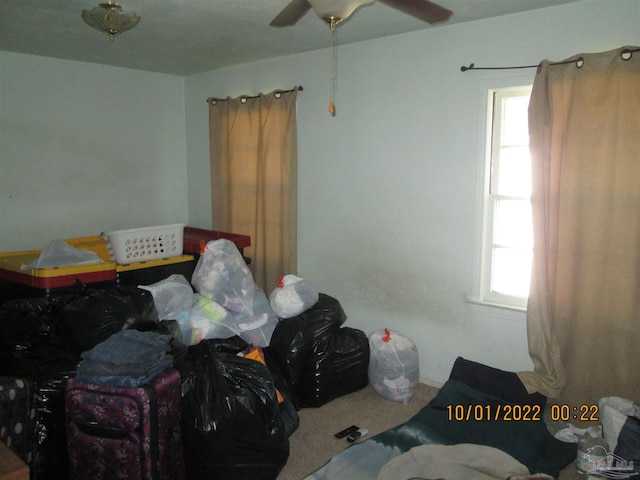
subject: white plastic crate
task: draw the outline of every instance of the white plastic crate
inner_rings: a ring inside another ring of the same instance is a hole
[[[179,256],[183,254],[183,236],[184,223],[114,231],[107,233],[116,262],[121,265],[125,265],[133,263]]]

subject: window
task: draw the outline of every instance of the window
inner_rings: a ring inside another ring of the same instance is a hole
[[[481,270],[480,301],[510,307],[525,308],[529,292],[533,249],[533,236],[531,210],[531,179],[528,128],[528,107],[531,90],[531,86],[494,89],[489,92],[489,108],[490,118],[487,139],[488,146],[487,150],[484,203],[482,261]]]

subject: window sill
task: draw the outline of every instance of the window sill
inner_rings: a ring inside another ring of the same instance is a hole
[[[493,303],[472,298],[467,298],[467,302],[470,306],[473,313],[481,315],[503,318],[507,318],[519,321],[525,320],[527,311],[525,307],[519,307],[502,304]]]

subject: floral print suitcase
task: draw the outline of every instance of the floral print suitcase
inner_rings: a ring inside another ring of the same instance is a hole
[[[167,369],[153,378],[151,382],[142,386],[129,388],[112,388],[69,380],[66,389],[66,403],[71,480],[104,480],[118,478],[133,480],[183,480],[185,473],[182,443],[181,416],[180,411],[181,391],[180,374],[174,369]]]

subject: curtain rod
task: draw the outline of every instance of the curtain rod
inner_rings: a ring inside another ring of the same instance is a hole
[[[497,70],[516,69],[535,68],[539,68],[541,64],[533,65],[518,66],[502,67],[475,67],[474,63],[472,63],[468,66],[463,66],[459,69],[463,72],[470,70]],[[584,62],[584,58],[581,56],[573,60],[569,60],[557,62],[550,62],[550,65],[559,65],[575,63],[578,68],[581,68]],[[621,50],[620,54],[623,60],[629,60],[631,57],[633,52],[637,52],[640,51],[640,48],[632,49],[624,48],[626,49]]]
[[[288,90],[276,90],[275,93],[276,98],[279,98],[279,94],[286,93],[292,92],[297,90],[302,92],[303,88],[302,86],[298,86]],[[227,101],[229,98],[223,98],[211,97],[207,99],[207,103],[215,102],[220,101]],[[258,98],[261,94],[252,96],[250,95],[240,95],[239,97],[242,99],[251,99]]]

